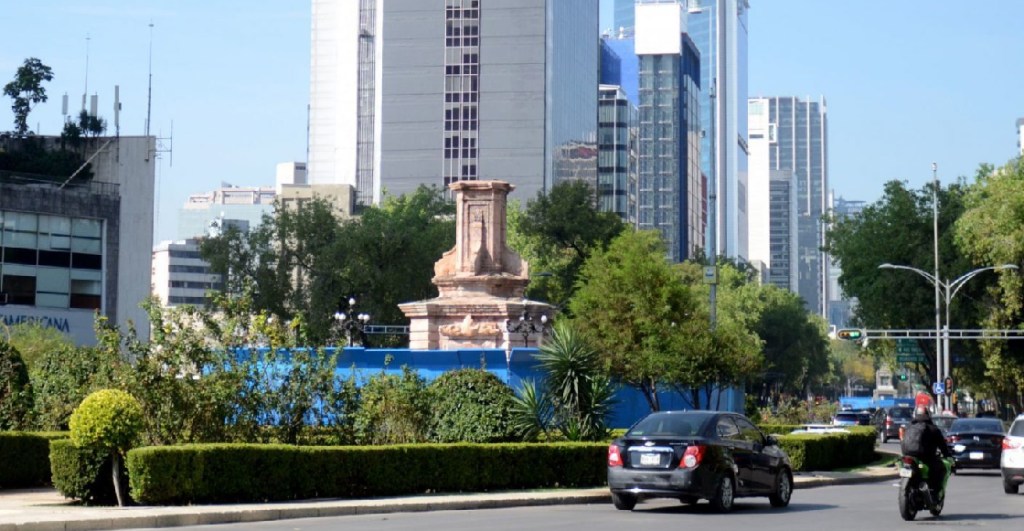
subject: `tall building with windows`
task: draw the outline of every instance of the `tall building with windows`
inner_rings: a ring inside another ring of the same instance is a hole
[[[150,246],[152,241],[155,176],[154,137],[122,136],[90,139],[83,148],[91,155],[92,179],[68,179],[64,176],[38,175],[12,171],[0,171],[0,322],[6,326],[33,321],[58,330],[80,345],[95,344],[94,320],[98,313],[122,328],[132,323],[143,338],[148,337],[148,316],[138,305],[150,295]],[[34,139],[42,146],[53,151],[61,149],[59,137],[38,136]],[[19,139],[7,139],[0,149],[13,152]]]
[[[841,263],[832,262],[829,268],[829,295],[830,295],[828,320],[829,324],[837,328],[849,328],[852,324],[853,313],[857,304],[857,300],[848,298],[839,287],[839,278],[842,273]],[[848,200],[830,195],[830,210],[836,219],[842,219],[858,215],[865,208],[865,201],[857,200]]]
[[[679,3],[686,12],[688,34],[700,54],[700,121],[702,128],[700,168],[708,182],[707,200],[715,203],[714,211],[708,211],[714,219],[714,227],[708,229],[703,246],[707,252],[712,248],[711,237],[716,238],[713,247],[716,254],[747,259],[749,254],[748,221],[748,183],[747,94],[748,0],[613,0],[614,33],[640,36],[636,23],[635,7],[644,3]]]
[[[789,268],[795,268],[796,279],[795,286],[789,286],[803,298],[809,311],[828,317],[830,259],[822,250],[825,240],[825,227],[823,216],[829,209],[827,150],[827,111],[825,101],[807,101],[794,97],[760,97],[749,99],[748,110],[750,125],[750,172],[752,212],[774,211],[782,185],[775,181],[789,178],[791,188],[795,190],[796,242],[795,262],[790,261]],[[756,216],[749,220],[751,234],[757,234],[764,221],[764,217]],[[781,283],[781,277],[771,272],[768,277]],[[769,267],[774,269],[776,265],[769,259]],[[792,281],[794,272],[790,271],[787,277]],[[763,256],[753,256],[754,259],[765,260]]]
[[[635,223],[636,214],[637,156],[637,109],[627,98],[621,87],[614,85],[601,85],[599,101],[598,166],[597,205],[600,211],[617,213],[623,220],[631,224]]]
[[[699,158],[700,126],[699,120],[700,58],[698,51],[685,32],[686,25],[682,6],[676,3],[637,3],[636,53],[639,59],[639,113],[637,219],[638,229],[659,229],[668,249],[668,256],[674,263],[693,257],[703,244],[703,202]]]
[[[591,0],[351,0],[313,0],[309,165],[309,184],[352,184],[359,203],[378,203],[384,193],[399,195],[414,191],[420,184],[442,187],[459,180],[494,179],[507,181],[517,186],[513,196],[525,201],[565,179],[597,179],[597,107],[599,60],[598,2]]]

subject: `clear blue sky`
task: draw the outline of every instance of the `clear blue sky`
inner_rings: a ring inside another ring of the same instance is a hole
[[[61,95],[68,92],[73,110],[78,108],[86,77],[86,36],[89,44],[88,91],[100,95],[100,114],[110,120],[114,84],[120,85],[122,105],[121,134],[136,135],[144,133],[150,27],[153,21],[153,95],[151,132],[168,138],[173,121],[173,159],[165,153],[158,167],[157,241],[175,236],[178,211],[188,194],[210,190],[224,181],[239,185],[272,185],[276,163],[305,159],[309,76],[310,0],[239,1],[157,0],[39,0],[31,2],[5,2],[0,27],[0,84],[5,84],[26,57],[37,57],[54,69],[55,79],[46,86],[51,101],[34,109],[28,121],[43,134],[58,134],[61,127]],[[815,0],[750,0],[749,95],[792,95],[827,99],[829,115],[829,168],[834,191],[849,199],[877,200],[884,182],[897,178],[917,187],[931,179],[931,162],[937,162],[941,181],[972,175],[981,161],[1001,165],[1017,153],[1014,121],[1024,115],[1024,0],[861,0],[856,2]],[[0,101],[0,131],[13,128],[8,99]],[[609,1],[602,0],[602,27],[611,27]]]

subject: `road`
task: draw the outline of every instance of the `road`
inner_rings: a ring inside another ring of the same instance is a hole
[[[834,531],[860,531],[906,525],[926,526],[930,529],[990,528],[994,530],[1021,529],[1024,524],[1024,494],[1008,495],[1003,493],[999,471],[966,472],[951,478],[945,511],[939,518],[933,518],[927,512],[919,513],[916,522],[904,524],[897,512],[897,481],[796,490],[789,508],[781,510],[772,509],[764,498],[739,499],[732,514],[714,514],[705,501],[693,506],[682,505],[673,500],[654,500],[639,504],[633,512],[616,511],[611,504],[546,506],[503,509],[425,512],[274,521],[270,522],[178,528],[196,530],[290,530],[312,531],[345,529],[379,531],[395,531],[431,529],[456,531],[555,530],[620,531],[624,529],[699,529],[711,526],[723,529],[767,531],[819,531],[824,528]]]

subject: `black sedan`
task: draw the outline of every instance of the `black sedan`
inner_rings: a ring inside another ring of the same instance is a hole
[[[789,503],[793,487],[792,469],[789,459],[773,437],[764,435],[747,417],[735,413],[712,411],[654,412],[640,420],[622,437],[613,441],[608,450],[608,482],[615,507],[621,510],[632,510],[639,501],[648,498],[676,498],[685,503],[695,503],[700,499],[707,499],[715,509],[723,512],[731,510],[736,497],[767,496],[773,507],[786,507]]]
[[[989,418],[959,418],[955,419],[946,431],[946,440],[953,453],[957,469],[977,468],[984,469],[999,469],[1004,435],[1004,428],[1000,420]]]

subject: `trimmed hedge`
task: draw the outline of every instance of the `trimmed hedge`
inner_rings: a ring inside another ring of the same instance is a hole
[[[86,505],[116,505],[117,501],[111,478],[112,474],[111,454],[107,450],[92,448],[82,448],[74,446],[70,439],[51,440],[49,456],[53,485],[63,496],[79,500]]]
[[[794,470],[804,471],[815,470],[831,470],[862,465],[875,461],[875,432],[873,428],[853,430],[849,433],[831,433],[786,435],[777,437],[780,446],[789,456]]]
[[[37,433],[21,432],[0,432],[0,489],[33,487],[50,484],[51,474],[49,458],[49,443],[51,439],[68,437],[67,433],[57,432],[41,432]]]
[[[599,486],[606,484],[606,443],[560,443],[556,444],[432,444],[344,447],[303,447],[282,445],[226,444],[203,444],[137,448],[128,452],[127,461],[132,498],[144,504],[182,504],[274,501],[313,498],[346,498],[444,492],[476,492],[493,490]]]

